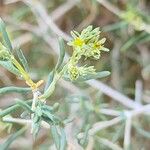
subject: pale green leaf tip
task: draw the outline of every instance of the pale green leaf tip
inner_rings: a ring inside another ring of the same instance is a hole
[[[112,73],[110,71],[106,71],[106,74],[109,75]]]
[[[108,76],[112,73],[108,71],[102,71],[98,73],[103,74],[104,77]]]
[[[103,49],[102,47],[102,51],[109,52],[110,50],[109,49],[104,47]]]

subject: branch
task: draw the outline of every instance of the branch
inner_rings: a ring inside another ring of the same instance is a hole
[[[29,120],[17,118],[7,117],[3,117],[3,119],[1,119],[5,122],[13,123],[17,123],[23,125],[31,125],[32,124],[32,120]],[[41,124],[42,126],[43,127],[49,129],[50,128],[49,124],[44,121],[43,120]]]
[[[91,86],[96,88],[100,90],[105,94],[108,96],[110,96],[114,100],[120,103],[129,108],[136,109],[136,108],[140,108],[142,106],[138,103],[137,103],[133,100],[124,95],[108,86],[99,81],[95,80],[91,80],[86,82],[91,85]]]
[[[133,117],[132,118],[142,114],[144,113],[146,114],[147,112],[147,115],[150,115],[150,104],[142,106],[141,107],[136,109],[136,110],[129,111],[125,111],[124,113],[124,117],[121,115],[111,120],[107,121],[103,121],[95,123],[91,129],[90,128],[88,135],[89,133],[89,136],[95,135],[98,132],[103,129],[105,129],[112,126],[117,124],[124,120],[125,118],[126,120],[131,118],[129,117]],[[85,134],[82,133],[78,134],[78,138],[82,138],[84,135]],[[129,129],[130,122],[127,122],[127,127],[126,127],[127,129],[125,130]],[[125,136],[129,137],[129,132],[128,135]]]
[[[130,113],[126,112],[126,116],[128,116],[126,120],[125,126],[124,137],[124,150],[128,150],[130,146],[131,140],[131,130],[132,122],[132,118]]]

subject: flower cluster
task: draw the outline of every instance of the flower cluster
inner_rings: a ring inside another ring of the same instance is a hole
[[[94,67],[95,66],[88,66],[90,67],[83,66],[81,67],[75,66],[71,64],[71,65],[68,66],[68,70],[69,76],[71,80],[75,80],[80,76],[85,76],[89,74],[96,74]]]
[[[88,66],[78,67],[77,65],[82,56],[86,57],[85,58],[85,59],[90,58],[96,59],[96,60],[100,58],[101,51],[109,51],[109,49],[105,48],[104,45],[106,38],[99,39],[100,37],[100,29],[98,28],[93,29],[93,27],[91,26],[89,26],[80,33],[76,32],[77,31],[72,31],[71,34],[73,38],[69,43],[68,41],[68,45],[73,47],[73,54],[71,58],[70,59],[68,67],[68,73],[71,79],[71,80],[75,80],[80,76],[84,76],[90,74],[94,74],[96,73],[94,67],[95,66],[91,66],[87,67]]]
[[[136,30],[140,31],[144,29],[145,25],[145,24],[141,16],[139,15],[137,11],[132,8],[128,8],[128,10],[123,12],[120,16],[121,16],[121,18],[125,20],[125,21],[133,26]]]

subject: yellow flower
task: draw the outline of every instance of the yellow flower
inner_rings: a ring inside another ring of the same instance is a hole
[[[99,59],[101,51],[108,51],[110,50],[106,48],[105,49],[104,44],[106,40],[106,38],[102,38],[101,40],[98,40],[93,43],[89,43],[87,46],[85,51],[83,55],[87,58],[89,57],[93,57],[95,59]]]
[[[77,38],[73,41],[73,45],[76,46],[82,47],[84,43],[84,39],[83,41],[81,38]]]

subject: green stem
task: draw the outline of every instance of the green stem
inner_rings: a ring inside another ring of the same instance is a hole
[[[62,76],[67,69],[68,65],[68,62],[59,73],[56,73],[52,82],[48,88],[43,95],[38,98],[41,99],[42,101],[46,101],[44,100],[51,96],[55,89],[56,84],[58,81]]]
[[[22,107],[18,104],[16,104],[14,105],[9,107],[4,110],[1,110],[0,113],[0,118],[1,118],[13,112],[14,110],[15,112],[18,108]],[[27,104],[31,105],[32,100],[27,100],[26,104],[27,102]]]

